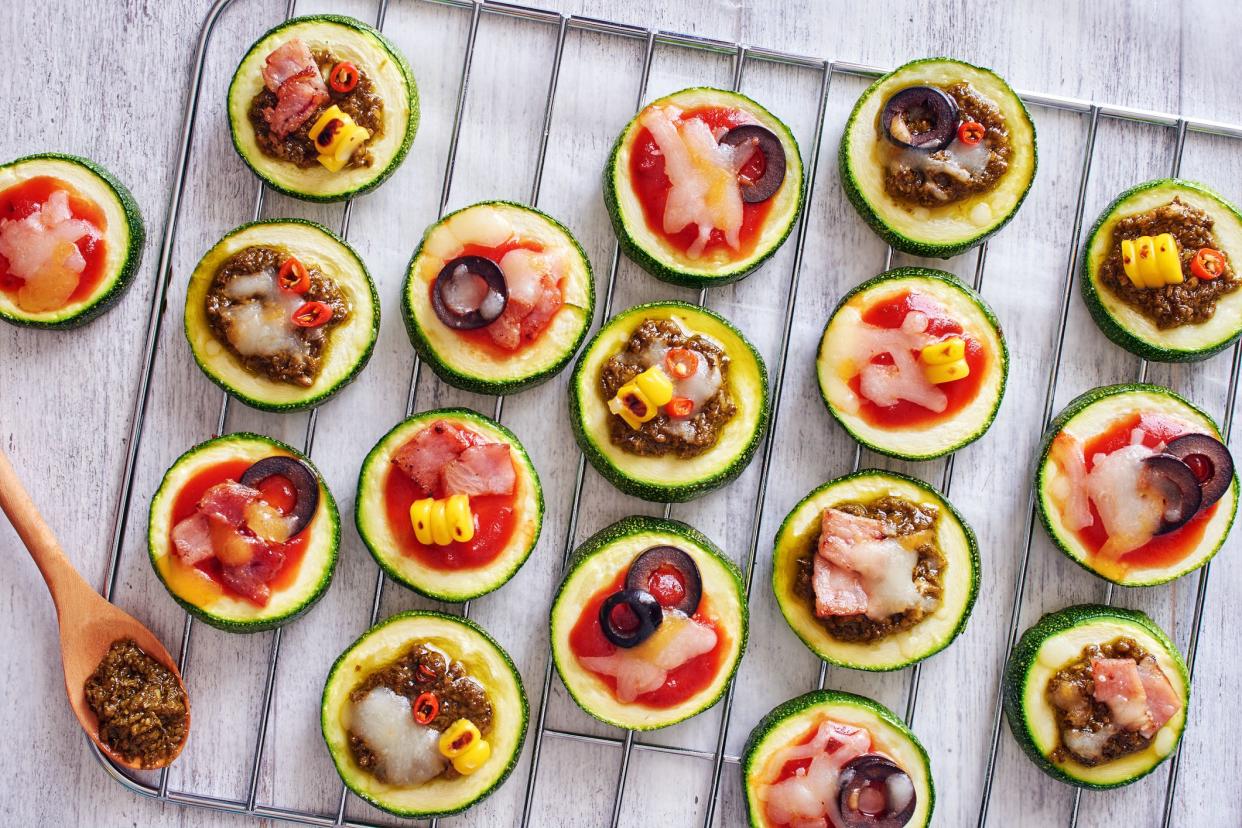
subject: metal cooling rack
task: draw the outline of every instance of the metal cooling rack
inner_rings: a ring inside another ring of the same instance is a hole
[[[884,69],[488,0],[406,0],[413,3],[453,8],[470,17],[438,210],[442,217],[448,204],[480,19],[485,15],[537,23],[556,29],[556,40],[529,203],[537,206],[567,34],[574,31],[643,42],[644,48],[636,111],[644,103],[655,47],[668,46],[733,57],[733,88],[738,88],[748,62],[765,62],[817,72],[820,78],[815,138],[808,167],[807,202],[812,199],[817,181],[829,89],[835,75],[874,78]],[[158,345],[165,314],[172,259],[197,120],[205,59],[218,18],[236,0],[216,0],[204,20],[193,56],[191,81],[184,106],[180,149],[161,242],[156,289],[151,301],[140,379],[133,408],[121,489],[115,511],[109,562],[103,594],[110,599],[116,586]],[[1103,117],[1174,129],[1176,138],[1172,175],[1179,171],[1187,131],[1242,140],[1242,126],[1049,94],[1021,92],[1027,106],[1077,113],[1088,122],[1077,192],[1073,234],[1062,281],[1054,357],[1044,396],[1043,424],[1050,422],[1061,367],[1066,329],[1098,124]],[[279,627],[272,633],[263,699],[246,799],[234,799],[170,789],[166,768],[154,784],[133,778],[91,746],[96,759],[116,781],[138,795],[180,805],[310,825],[382,826],[378,823],[345,819],[348,792],[342,784],[337,811],[326,813],[257,802],[257,798],[282,637]],[[526,776],[521,825],[529,826],[545,737],[572,739],[620,749],[621,761],[609,825],[616,826],[620,818],[630,758],[634,750],[658,752],[712,764],[711,788],[702,825],[711,828],[715,821],[724,764],[737,765],[740,757],[724,752],[735,691],[731,681],[722,701],[722,716],[714,751],[643,742],[631,731],[621,737],[595,735],[550,728],[546,720],[554,667],[548,659],[530,735],[531,761]],[[763,441],[760,477],[744,571],[746,596],[750,596],[771,467],[771,447],[777,428],[807,230],[805,215],[797,230],[778,361],[773,374],[773,421]],[[1024,545],[1009,622],[1006,655],[1016,642],[1035,527],[1034,492],[1028,503]],[[977,819],[978,828],[986,826],[1000,742],[1002,712],[998,685],[995,698],[989,754]],[[1211,564],[1199,571],[1191,635],[1186,659],[1193,678]],[[574,548],[587,461],[579,454],[563,562]],[[1242,361],[1242,344],[1233,349],[1222,431],[1229,441]],[[1170,760],[1162,825],[1168,828],[1179,778],[1180,751]],[[621,250],[614,246],[599,320],[610,317]],[[913,721],[919,697],[921,665],[911,667],[905,709],[906,723]],[[405,414],[415,411],[421,363],[414,357]],[[194,619],[186,614],[178,659],[186,670]],[[376,622],[387,578],[377,569],[370,620]],[[985,275],[987,244],[978,247],[973,286],[979,291]],[[317,410],[310,411],[302,450],[310,456],[315,438]],[[948,496],[953,480],[954,456],[948,456],[939,487]],[[224,430],[231,397],[222,394],[216,433]],[[339,235],[348,238],[353,200],[345,202]],[[252,218],[259,219],[267,189],[260,182]],[[379,0],[376,27],[382,29],[390,0]],[[1070,825],[1077,824],[1080,791],[1075,796]],[[501,418],[505,398],[495,398],[494,417]],[[821,663],[817,687],[824,687],[828,664]],[[286,17],[293,16],[296,0],[287,0]],[[858,469],[863,452],[856,446],[853,468]],[[1137,378],[1145,381],[1148,365],[1142,361]],[[883,263],[888,270],[894,251],[889,248]],[[460,613],[468,616],[471,602],[464,602]],[[1110,583],[1106,599],[1111,603],[1114,589]]]

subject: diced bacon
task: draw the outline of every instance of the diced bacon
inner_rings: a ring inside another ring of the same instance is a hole
[[[200,499],[198,505],[199,512],[208,518],[218,520],[227,526],[236,528],[244,524],[246,505],[261,497],[261,493],[257,490],[233,481],[226,481],[210,487]]]
[[[266,57],[265,65],[261,71],[267,89],[276,94],[285,82],[310,68],[318,68],[309,47],[303,40],[295,37],[281,44]]]
[[[487,443],[469,447],[456,458],[445,465],[442,471],[443,489],[447,494],[488,495],[507,495],[513,492],[516,477],[511,457],[510,445],[502,443]]]
[[[263,114],[276,138],[281,139],[300,128],[321,105],[328,100],[329,95],[318,66],[315,62],[308,46],[301,39],[293,38],[280,46],[268,55],[263,72],[266,87],[277,96],[277,106],[264,109]]]
[[[285,555],[283,551],[261,543],[250,563],[237,567],[224,566],[221,571],[222,580],[233,589],[251,601],[261,605],[265,604],[270,596],[270,582],[277,574],[284,563]]]
[[[175,524],[172,531],[173,549],[178,558],[184,563],[192,566],[213,556],[211,528],[207,517],[197,512]]]
[[[516,350],[524,340],[531,340],[547,325],[563,304],[563,295],[558,283],[560,272],[563,268],[561,256],[519,248],[506,253],[499,263],[508,288],[508,299],[505,309],[499,317],[486,328],[495,345],[507,350]]]
[[[1147,699],[1148,713],[1151,720],[1150,725],[1140,732],[1144,737],[1150,738],[1174,716],[1181,708],[1181,702],[1168,679],[1152,655],[1148,654],[1138,662],[1137,669]]]
[[[448,463],[454,460],[472,444],[466,433],[448,421],[438,420],[417,433],[394,454],[392,462],[430,495],[436,493],[440,486],[441,472]]]
[[[1091,525],[1095,522],[1090,507],[1087,486],[1087,472],[1082,444],[1075,438],[1062,431],[1052,441],[1050,455],[1060,468],[1063,476],[1056,480],[1051,489],[1051,493],[1058,506],[1067,527],[1073,532]]]
[[[914,583],[913,574],[918,557],[914,551],[895,539],[885,537],[882,523],[872,519],[853,515],[834,508],[826,508],[821,517],[821,531],[813,578],[816,601],[816,614],[822,617],[863,613],[875,620],[882,620],[913,607],[923,600]]]
[[[539,332],[543,330],[564,304],[562,292],[555,282],[549,277],[545,276],[541,282],[541,289],[537,302],[528,315],[522,320],[521,329],[523,337],[529,340],[534,338]]]
[[[865,613],[867,608],[867,596],[858,575],[835,565],[822,556],[816,555],[813,564],[812,584],[815,596],[815,614],[821,618],[854,615]]]
[[[1135,661],[1128,658],[1105,659],[1096,657],[1091,664],[1095,700],[1104,704],[1108,707],[1113,723],[1126,730],[1138,731],[1150,728],[1152,721],[1149,713],[1146,693]]]
[[[619,649],[609,656],[583,656],[578,658],[583,667],[596,673],[615,677],[617,698],[624,703],[632,702],[642,694],[655,691],[664,685],[669,673],[692,659],[710,651],[716,646],[717,634],[711,627],[693,620],[678,611],[665,610],[664,620],[654,634],[638,646],[628,649]]]
[[[515,305],[507,305],[501,316],[489,324],[486,330],[494,343],[499,347],[505,350],[516,350],[521,342],[521,321],[523,317],[522,311]]]

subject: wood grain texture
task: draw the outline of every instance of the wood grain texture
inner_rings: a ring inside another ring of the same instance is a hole
[[[150,239],[141,275],[119,306],[84,330],[54,333],[0,327],[0,439],[76,565],[96,585],[103,580],[177,143],[189,58],[207,0],[76,4],[12,0],[0,4],[0,54],[33,56],[12,64],[0,139],[4,157],[51,149],[88,154],[127,182],[145,212]],[[1230,60],[1238,29],[1222,0],[1194,0],[1172,7],[1151,2],[974,4],[892,0],[646,3],[639,0],[547,0],[546,7],[882,66],[941,52],[993,67],[1018,87],[1240,122],[1242,109]],[[1036,108],[1041,170],[1017,219],[990,244],[982,291],[1003,322],[1013,356],[1008,397],[990,434],[958,455],[950,494],[981,538],[985,585],[965,635],[924,667],[914,727],[930,751],[938,785],[937,826],[974,824],[1026,515],[1029,481],[1067,258],[1080,242],[1071,232],[1087,120],[1080,115]],[[838,75],[830,88],[824,134],[815,136],[818,72],[750,62],[741,86],[791,125],[807,159],[817,139],[825,148],[817,189],[808,209],[806,254],[758,552],[750,647],[741,669],[727,750],[737,754],[752,724],[775,703],[815,686],[818,664],[787,628],[772,599],[767,579],[773,534],[785,512],[811,487],[849,469],[855,448],[819,403],[811,363],[823,320],[843,291],[882,269],[885,247],[860,221],[841,193],[834,156],[846,115],[864,84]],[[417,0],[391,0],[385,29],[409,58],[420,86],[423,118],[412,153],[392,180],[354,205],[350,234],[380,290],[384,316],[375,356],[358,381],[320,411],[312,454],[347,517],[362,455],[403,414],[413,355],[399,317],[398,292],[411,251],[438,209],[469,14]],[[284,0],[237,0],[221,19],[210,50],[147,417],[115,598],[176,648],[184,622],[145,561],[146,508],[163,472],[181,451],[214,432],[222,395],[195,369],[180,329],[185,281],[203,251],[254,211],[256,183],[233,152],[224,119],[224,88],[245,48],[284,13]],[[39,760],[0,758],[6,807],[0,823],[17,825],[238,824],[237,818],[151,803],[125,792],[96,766],[63,700],[51,604],[7,523],[0,544],[17,563],[2,583],[0,664],[6,693],[0,725]],[[537,551],[509,586],[475,603],[471,613],[510,649],[536,706],[547,656],[545,615],[565,547],[629,512],[659,514],[660,507],[621,496],[588,469],[576,538],[566,539],[577,452],[568,435],[564,376],[506,402],[503,418],[528,447],[546,487],[547,519]],[[270,728],[259,777],[258,801],[334,812],[340,787],[318,733],[316,706],[329,663],[367,625],[376,568],[347,519],[337,580],[316,610],[284,631]],[[550,27],[483,16],[448,208],[490,197],[530,199],[556,31]],[[615,244],[599,194],[599,169],[615,135],[632,113],[642,57],[641,43],[574,31],[567,39],[539,206],[568,223],[586,248],[602,287]],[[1242,825],[1236,770],[1242,763],[1234,687],[1241,681],[1230,597],[1242,584],[1235,540],[1214,564],[1175,815],[1177,826]],[[245,798],[272,636],[235,637],[196,624],[185,678],[194,701],[195,732],[171,776],[171,787]],[[591,826],[608,819],[620,754],[616,747],[546,738],[532,825]],[[636,750],[629,770],[622,825],[698,825],[710,782],[710,763]],[[1122,188],[1170,169],[1172,130],[1103,120],[1086,196],[1086,223]],[[793,260],[792,242],[751,279],[710,293],[708,306],[739,322],[773,368]],[[1040,775],[1003,732],[991,826],[1064,825],[1073,791]],[[1085,388],[1135,377],[1138,360],[1106,343],[1074,292],[1057,408]],[[744,562],[760,475],[758,461],[729,488],[673,510]],[[1037,528],[1021,622],[1075,601],[1103,599],[1105,585],[1059,556]],[[1166,772],[1119,792],[1084,795],[1080,825],[1158,826]],[[654,56],[648,98],[688,85],[731,83],[731,59],[660,45]],[[1182,171],[1242,201],[1242,142],[1190,135]],[[1118,591],[1117,603],[1145,609],[1186,647],[1198,576],[1165,587]],[[1219,418],[1227,401],[1228,356],[1200,365],[1151,369],[1150,379],[1182,391]],[[525,756],[510,782],[482,806],[444,825],[515,825],[528,772]],[[910,671],[877,676],[832,669],[827,682],[903,709]],[[261,414],[234,404],[225,423],[302,445],[308,416]],[[615,306],[695,293],[658,283],[623,259],[617,275]],[[716,708],[648,739],[711,751],[721,718]],[[417,408],[463,403],[490,414],[494,400],[456,391],[421,371]],[[554,680],[548,725],[617,738],[579,711]],[[262,215],[313,218],[339,230],[343,210],[268,195]],[[738,826],[742,814],[737,766],[726,766],[718,824]],[[375,0],[298,0],[297,13],[330,9],[373,20]],[[864,464],[901,468],[938,484],[944,463],[897,464],[864,454]],[[383,591],[383,615],[428,603],[391,584]],[[969,279],[977,262],[972,252],[941,265]],[[351,799],[350,816],[378,816]]]

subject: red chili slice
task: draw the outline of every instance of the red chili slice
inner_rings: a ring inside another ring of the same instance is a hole
[[[693,351],[685,348],[673,348],[668,351],[665,358],[665,362],[669,372],[674,379],[686,379],[693,375],[697,369],[699,356]]]
[[[435,670],[426,664],[420,662],[417,668],[417,678],[422,682],[429,682],[435,680],[437,677]]]
[[[359,73],[355,65],[348,61],[344,61],[335,65],[329,75],[328,83],[334,91],[344,94],[353,90],[359,82]]]
[[[1191,262],[1191,271],[1194,276],[1203,280],[1211,280],[1220,276],[1225,270],[1225,259],[1222,253],[1214,249],[1205,247],[1197,251]]]
[[[965,121],[959,125],[957,133],[958,140],[967,145],[976,145],[982,140],[986,133],[986,129],[982,124],[972,121]]]
[[[426,692],[417,697],[413,706],[413,715],[415,722],[421,725],[426,725],[433,721],[437,716],[439,712],[440,706],[438,699],[434,693]]]
[[[670,416],[677,417],[686,417],[690,415],[694,408],[694,404],[692,400],[688,398],[675,396],[666,404],[665,409]]]
[[[310,288],[310,279],[308,269],[298,258],[290,256],[281,264],[278,274],[278,281],[281,288],[288,291],[300,294],[304,293]]]
[[[330,321],[333,315],[332,308],[322,302],[316,301],[311,301],[303,304],[292,314],[292,321],[299,327],[311,328],[323,325]]]

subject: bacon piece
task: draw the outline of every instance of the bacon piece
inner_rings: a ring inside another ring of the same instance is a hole
[[[250,601],[260,605],[265,605],[270,597],[270,582],[276,577],[284,563],[285,555],[283,551],[260,543],[250,563],[234,567],[226,566],[221,569],[221,578],[226,584]]]
[[[862,614],[867,610],[867,596],[858,575],[835,565],[818,554],[813,561],[812,584],[815,596],[815,614],[821,618]]]
[[[885,537],[882,524],[877,520],[853,515],[834,508],[826,508],[822,514],[820,540],[814,566],[813,582],[816,598],[816,614],[820,617],[855,615],[862,613],[875,620],[882,620],[916,605],[922,598],[914,584],[913,575],[918,555],[895,539]]]
[[[1153,722],[1148,710],[1148,701],[1136,662],[1128,658],[1103,659],[1095,658],[1091,664],[1095,700],[1106,705],[1115,724],[1126,730],[1139,731],[1149,728]]]
[[[456,426],[445,420],[436,420],[429,426],[421,430],[394,454],[392,461],[397,467],[421,487],[430,496],[439,490],[442,470],[450,462],[454,460],[473,443],[467,434]]]
[[[1181,708],[1181,701],[1153,656],[1148,654],[1138,662],[1137,669],[1147,700],[1148,713],[1152,723],[1141,731],[1141,735],[1149,739],[1172,718]]]
[[[205,515],[197,512],[176,524],[172,529],[173,551],[183,563],[192,566],[214,555],[210,523]]]
[[[235,528],[239,527],[244,523],[246,506],[261,497],[261,493],[257,490],[233,481],[226,481],[210,487],[198,501],[198,511],[205,516],[219,521],[227,526]]]
[[[513,492],[516,478],[509,445],[501,443],[487,443],[473,446],[465,450],[455,459],[446,464],[442,470],[443,489],[447,494],[488,495],[507,495]]]
[[[547,325],[563,304],[563,296],[555,274],[562,268],[560,256],[519,248],[506,253],[499,263],[504,274],[508,291],[508,300],[504,311],[486,330],[496,345],[506,350],[516,350],[524,339],[531,340]]]
[[[264,109],[263,114],[276,138],[281,139],[300,128],[330,96],[319,69],[306,43],[298,38],[293,38],[280,46],[268,55],[262,73],[266,87],[277,96],[277,106]]]
[[[1094,517],[1091,512],[1087,484],[1088,472],[1086,467],[1082,444],[1075,438],[1062,431],[1053,439],[1050,449],[1051,457],[1060,467],[1064,476],[1056,481],[1051,491],[1068,528],[1075,531],[1094,524]]]

